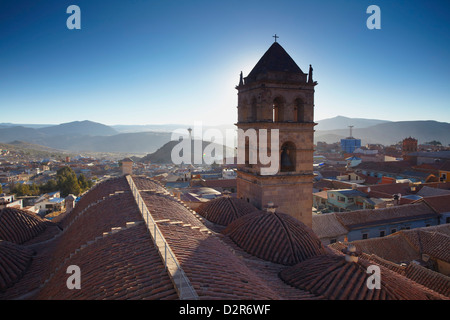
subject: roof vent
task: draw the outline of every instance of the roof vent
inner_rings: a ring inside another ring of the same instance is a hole
[[[347,248],[343,249],[342,252],[345,253],[345,260],[348,262],[358,262],[358,260],[359,252],[357,251],[355,246],[351,244],[349,244]]]
[[[271,201],[265,206],[263,207],[265,207],[267,212],[270,213],[275,213],[278,206],[274,205],[275,204]]]

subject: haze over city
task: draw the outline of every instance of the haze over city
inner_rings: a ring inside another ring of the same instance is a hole
[[[308,72],[309,64],[314,68],[314,79],[318,81],[315,96],[315,121],[339,115],[395,121],[410,120],[432,120],[450,122],[448,103],[450,96],[448,76],[450,72],[450,26],[447,15],[450,9],[449,1],[278,1],[107,1],[21,1],[1,1],[0,8],[0,109],[4,113],[0,122],[56,124],[87,119],[109,125],[122,124],[155,124],[203,122],[210,125],[236,123],[237,86],[241,70],[245,77],[274,40],[275,34],[279,37],[277,41],[290,53],[303,72]],[[69,30],[65,23],[70,16],[65,9],[73,3],[81,8],[81,30]],[[379,5],[381,13],[381,29],[367,29],[366,22],[370,15],[366,11],[371,4]]]

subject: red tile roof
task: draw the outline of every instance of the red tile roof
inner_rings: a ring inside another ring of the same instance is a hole
[[[225,196],[226,197],[222,197],[214,199],[202,204],[202,205],[195,211],[206,219],[212,222],[223,226],[227,226],[233,221],[246,214],[253,212],[258,209],[254,206],[242,199]]]
[[[428,205],[434,210],[440,214],[450,212],[450,195],[439,195],[441,196],[436,196],[426,197],[420,200],[417,201],[419,202],[424,202]]]
[[[296,219],[284,213],[270,213],[262,211],[257,211],[252,213],[245,215],[231,223],[222,233],[228,236],[242,248],[246,251],[262,259],[285,265],[292,265],[316,255],[324,254],[324,248],[321,242],[311,229]]]
[[[73,210],[55,220],[61,229],[49,224],[43,232],[20,245],[4,241],[0,242],[0,282],[6,289],[0,289],[0,299],[178,299],[178,294],[164,266],[159,252],[155,246],[125,177],[119,177],[101,183],[84,195]],[[278,275],[286,266],[281,263],[292,264],[326,254],[326,250],[311,230],[288,215],[256,212],[254,218],[245,220],[254,213],[247,214],[230,224],[230,231],[235,231],[239,240],[235,242],[232,238],[208,228],[209,222],[183,204],[154,182],[144,177],[133,177],[146,205],[187,277],[200,299],[320,299],[315,292],[298,289],[285,283]],[[70,264],[81,268],[81,290],[69,290],[65,284],[69,275],[65,272]],[[5,251],[8,259],[1,259]]]
[[[446,297],[450,297],[450,277],[444,275],[426,268],[415,263],[410,263],[405,269],[405,276],[418,283],[437,292],[446,296]]]
[[[374,262],[368,262],[363,259],[359,259],[358,262],[346,262],[343,256],[327,254],[313,257],[291,267],[283,270],[280,274],[283,280],[289,284],[302,289],[307,290],[331,300],[423,300],[444,298],[436,293],[423,287],[408,279],[379,265],[380,271],[380,289],[369,289],[367,285],[367,281],[370,275],[366,269]]]
[[[139,299],[178,299],[177,293],[151,240],[148,236],[148,231],[144,225],[140,224],[101,238],[77,252],[69,259],[61,264],[49,281],[34,298],[39,299],[70,299],[109,300],[126,299],[130,300]],[[68,277],[66,270],[69,265],[78,265],[81,272],[81,290],[69,290],[65,284]]]
[[[4,291],[18,281],[19,281],[31,262],[32,256],[34,252],[30,249],[7,241],[0,240],[0,292]]]
[[[44,231],[47,227],[46,221],[36,215],[24,210],[12,208],[4,208],[0,210],[0,240],[4,240],[19,244],[21,244],[31,239]]]
[[[415,203],[411,204],[407,204],[385,208],[361,210],[346,212],[335,213],[337,218],[343,225],[349,229],[356,228],[393,221],[400,221],[430,217],[436,217],[437,213],[424,203]]]

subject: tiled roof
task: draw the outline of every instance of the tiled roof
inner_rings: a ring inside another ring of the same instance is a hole
[[[416,193],[419,195],[423,197],[439,196],[446,195],[450,195],[450,190],[443,189],[430,187],[428,186],[424,186]]]
[[[429,255],[433,258],[437,259],[450,263],[450,235],[434,231],[428,231],[427,228],[416,228],[416,229],[400,231],[403,235],[419,253]]]
[[[352,243],[358,250],[367,254],[374,254],[384,259],[398,264],[403,263],[408,263],[411,261],[422,258],[420,255],[400,233],[395,233],[395,234],[384,237],[361,240],[353,241]],[[340,245],[337,243],[329,245],[331,247],[336,247]]]
[[[106,181],[86,194],[74,209],[66,214],[61,224],[65,230],[52,238],[39,243],[35,243],[23,248],[31,248],[37,252],[32,258],[31,264],[18,282],[0,295],[0,299],[12,299],[16,298],[35,299],[179,299],[177,294],[154,245],[149,235],[130,190],[126,191],[123,178]],[[67,277],[66,270],[68,265],[78,265],[81,270],[82,290],[68,290],[66,284]],[[129,222],[138,222],[137,226],[126,228]],[[90,199],[90,203],[85,199]]]
[[[0,241],[0,283],[5,286],[0,289],[0,299],[180,299],[177,291],[164,265],[161,253],[155,246],[139,209],[142,205],[147,207],[184,273],[200,299],[321,299],[316,293],[288,285],[277,275],[287,267],[281,263],[292,264],[325,254],[326,250],[311,230],[288,215],[257,212],[255,217],[230,229],[237,230],[236,234],[247,246],[244,251],[231,237],[208,228],[209,222],[170,194],[156,183],[144,177],[132,177],[134,183],[138,186],[144,203],[137,203],[124,176],[100,183],[84,195],[74,209],[55,219],[59,227],[49,224],[43,232],[20,245],[5,241]],[[69,265],[78,265],[81,271],[81,290],[69,290],[65,284],[69,276],[66,272]],[[231,225],[254,214],[250,213],[234,221]],[[6,252],[7,260],[1,257]]]
[[[162,186],[160,182],[149,178],[144,176],[133,176],[133,180],[139,190],[145,190],[159,192],[163,193],[167,193],[167,190]]]
[[[206,219],[212,222],[223,226],[227,226],[233,221],[246,214],[253,212],[257,210],[254,206],[242,199],[225,196],[226,197],[220,197],[202,204],[202,205],[195,211]]]
[[[424,202],[429,205],[432,209],[441,214],[444,213],[450,212],[450,195],[442,195],[438,196],[434,196],[423,198],[422,200],[418,200]]]
[[[200,299],[242,299],[246,300],[253,299],[280,299],[279,295],[265,282],[257,276],[254,271],[249,269],[240,259],[233,254],[231,250],[220,241],[218,237],[212,236],[208,233],[197,228],[193,228],[182,224],[176,224],[169,222],[161,222],[158,226],[175,254],[183,270],[189,279]]]
[[[357,228],[370,225],[388,222],[389,221],[401,221],[425,217],[434,217],[438,214],[424,203],[414,203],[412,204],[406,204],[402,205],[376,209],[359,210],[355,211],[335,213],[337,218],[346,228]]]
[[[280,274],[283,280],[292,285],[301,289],[310,291],[327,299],[336,300],[419,300],[438,299],[442,297],[404,277],[381,266],[379,266],[381,272],[380,279],[380,289],[368,289],[367,282],[369,275],[367,269],[370,263],[361,259],[356,262],[346,262],[343,256],[327,254],[313,257],[291,267],[285,269]]]
[[[18,281],[19,281],[25,271],[31,262],[31,258],[34,252],[31,249],[23,247],[14,243],[7,241],[0,240],[0,292],[4,291]]]
[[[278,42],[274,42],[261,58],[248,75],[245,80],[247,84],[258,79],[258,76],[267,74],[269,72],[284,72],[298,74],[303,74],[302,70],[298,66],[295,62]]]
[[[348,230],[341,224],[334,213],[330,213],[326,214],[320,214],[312,216],[312,228],[315,234],[320,238],[326,238],[335,237],[348,234]]]
[[[35,297],[35,299],[82,299],[97,300],[104,299],[111,300],[126,299],[130,300],[139,299],[179,299],[171,281],[153,244],[144,225],[140,224],[136,226],[125,229],[104,237],[87,246],[62,263],[50,280]],[[70,290],[64,284],[68,277],[66,270],[69,265],[77,265],[81,272],[81,290]]]
[[[285,265],[292,265],[316,255],[324,254],[324,248],[321,242],[311,229],[296,219],[284,213],[270,213],[262,211],[257,211],[252,213],[245,215],[231,223],[223,232],[247,252],[256,256],[262,259]]]
[[[47,226],[46,220],[24,210],[12,208],[4,208],[0,210],[0,240],[6,240],[17,244],[21,244],[31,239],[44,231]]]
[[[426,268],[415,263],[410,263],[405,269],[405,276],[418,283],[437,292],[446,296],[446,297],[450,297],[450,277],[444,275]]]

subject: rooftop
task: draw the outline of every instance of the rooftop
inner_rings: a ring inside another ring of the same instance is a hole
[[[49,221],[43,219],[20,224],[15,222],[28,221],[22,212],[18,215],[1,215],[2,221],[14,221],[13,234],[0,240],[0,299],[103,299],[112,300],[135,299],[181,299],[175,283],[165,268],[163,257],[146,224],[147,218],[142,215],[142,208],[147,208],[170,249],[196,293],[199,299],[281,300],[324,299],[329,298],[321,292],[292,286],[278,276],[285,269],[307,261],[331,253],[321,243],[313,231],[290,216],[281,213],[255,212],[246,214],[235,220],[222,232],[209,227],[213,223],[190,209],[181,201],[173,196],[158,183],[146,177],[133,176],[113,178],[98,184],[82,196],[75,208]],[[78,265],[82,271],[82,290],[69,290],[66,285],[67,277],[66,269],[71,265]],[[404,298],[430,298],[412,283],[416,293],[405,292]],[[142,198],[138,203],[127,179],[132,180]],[[35,233],[31,232],[34,224],[48,227]],[[314,264],[310,264],[311,269],[304,272],[315,274]],[[345,284],[345,279],[338,276],[340,283]],[[20,234],[27,235],[22,240]]]

